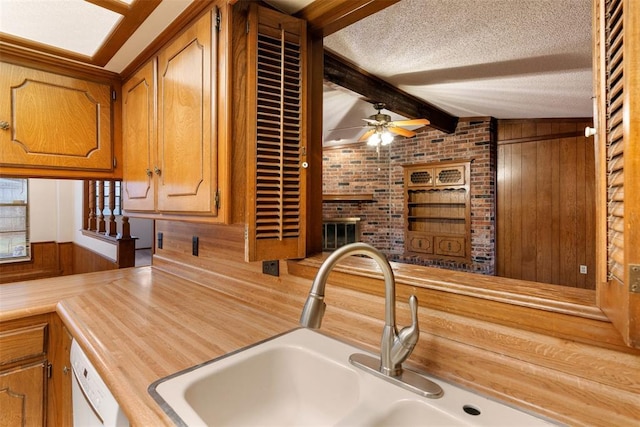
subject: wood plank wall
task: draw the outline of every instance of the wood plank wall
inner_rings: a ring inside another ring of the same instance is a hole
[[[32,259],[28,261],[13,263],[0,264],[0,284],[21,281],[98,271],[117,269],[117,265],[114,261],[73,242],[36,242],[31,244]]]
[[[498,127],[497,244],[497,276],[590,289],[595,289],[595,172],[594,139],[584,137],[585,126],[592,126],[592,119],[540,119],[536,120],[498,120]],[[587,274],[580,274],[580,265],[587,266]]]

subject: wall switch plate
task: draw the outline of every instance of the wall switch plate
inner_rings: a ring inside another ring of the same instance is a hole
[[[277,260],[274,260],[270,261],[263,261],[262,266],[262,270],[263,274],[267,274],[278,277],[279,275],[279,261]]]
[[[198,236],[193,236],[192,239],[192,255],[194,256],[198,256],[199,248],[199,240]]]
[[[579,270],[580,274],[587,274],[587,266],[585,265],[580,265],[580,266]]]

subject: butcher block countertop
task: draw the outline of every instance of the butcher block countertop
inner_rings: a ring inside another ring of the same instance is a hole
[[[148,425],[173,424],[147,392],[148,386],[157,379],[297,327],[296,317],[300,314],[292,308],[283,307],[279,318],[255,307],[262,295],[259,291],[251,293],[256,304],[244,304],[233,296],[150,267],[143,267],[82,275],[0,286],[0,321],[57,311],[75,338],[80,343],[131,421],[133,425]],[[240,292],[241,282],[234,282],[234,289]]]
[[[153,267],[141,267],[0,285],[0,321],[8,321],[56,311],[97,369],[132,423],[141,426],[174,425],[147,391],[153,382],[169,375],[296,328],[315,268],[302,262],[289,265],[281,263],[280,277],[264,275],[256,266],[237,263],[227,267],[223,261],[207,271],[156,256]],[[637,417],[638,352],[613,344],[596,347],[588,343],[572,341],[463,315],[462,310],[474,303],[466,296],[402,284],[404,279],[398,279],[396,310],[398,325],[409,325],[408,295],[415,292],[420,300],[421,338],[407,363],[415,368],[511,404],[570,425],[627,425]],[[363,286],[380,274],[372,272],[365,277],[332,273],[331,288],[325,297],[327,309],[321,329],[325,333],[368,351],[377,352],[384,318],[384,298],[381,279],[371,292]],[[600,328],[604,337],[612,336],[607,323],[594,319],[576,317],[568,327],[593,331]],[[535,308],[510,308],[525,318],[539,315]],[[500,315],[500,308],[487,299],[483,303],[492,316]],[[600,397],[594,401],[589,397],[598,392]],[[462,297],[467,304],[455,303]],[[456,313],[448,312],[455,307],[460,307]]]

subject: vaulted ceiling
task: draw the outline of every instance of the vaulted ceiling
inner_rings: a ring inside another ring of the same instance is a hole
[[[591,0],[382,0],[391,5],[376,13],[324,37],[325,48],[339,58],[348,61],[361,70],[454,117],[492,116],[498,118],[588,117],[592,115],[591,30]],[[76,4],[100,8],[115,16],[116,33],[94,23],[86,27],[93,38],[98,40],[96,49],[69,54],[73,59],[92,64],[119,73],[180,14],[191,4],[193,0],[126,0],[31,0],[27,3],[41,13],[28,12],[24,0],[0,0],[0,41],[18,44],[35,37],[38,48],[58,55],[66,52],[48,46],[31,34],[21,32],[26,23],[38,18],[60,24],[52,11]],[[326,143],[353,142],[363,131],[363,118],[375,113],[367,97],[328,82],[324,92],[324,138]],[[84,38],[77,25],[68,22],[50,30],[54,36],[71,41]],[[298,13],[313,0],[265,0],[270,4],[288,13]],[[391,113],[393,119],[406,117]]]

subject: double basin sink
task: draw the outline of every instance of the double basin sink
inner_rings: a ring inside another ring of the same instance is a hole
[[[149,387],[150,394],[177,425],[198,426],[411,426],[421,425],[442,426],[539,426],[551,424],[544,420],[438,380],[443,392],[439,398],[427,398],[397,386],[349,364],[350,355],[363,352],[359,349],[310,329],[300,328],[161,379]]]

